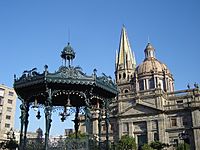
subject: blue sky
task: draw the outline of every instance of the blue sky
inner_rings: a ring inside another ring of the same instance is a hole
[[[103,72],[114,77],[115,56],[115,52],[118,48],[121,29],[123,24],[125,24],[132,49],[136,55],[136,59],[138,66],[144,58],[144,49],[148,41],[148,36],[150,37],[150,41],[156,50],[156,56],[161,62],[166,63],[174,77],[176,90],[185,89],[188,83],[193,84],[195,82],[200,83],[200,76],[199,63],[200,51],[199,47],[200,41],[200,1],[196,0],[141,0],[87,0],[83,1],[79,0],[42,0],[44,1],[36,0],[32,1],[22,0],[15,1],[9,0],[0,0],[0,51],[1,55],[0,64],[0,82],[8,86],[12,86],[14,73],[19,77],[24,70],[30,69],[37,67],[39,72],[43,72],[45,63],[49,66],[49,71],[55,72],[62,63],[60,53],[69,40],[76,53],[76,58],[73,64],[82,67],[84,72],[90,75],[95,67],[99,75]],[[54,135],[63,134],[65,128],[72,127],[71,118],[61,124],[57,113],[54,115],[51,133]],[[31,118],[29,128],[30,131],[34,131],[39,127],[44,128],[44,116],[39,121],[34,118],[35,112],[31,111]],[[15,128],[19,129],[20,124],[18,119],[20,114],[19,107],[20,102],[18,100],[16,115]]]

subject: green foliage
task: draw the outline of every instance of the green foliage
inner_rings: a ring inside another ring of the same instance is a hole
[[[182,144],[184,143],[182,143],[178,145],[176,149],[177,150],[190,150],[190,145],[186,143]]]
[[[150,145],[146,144],[145,144],[142,146],[142,150],[154,150]]]
[[[136,150],[137,148],[135,140],[136,139],[131,136],[125,135],[123,135],[120,140],[117,146],[117,149],[120,150]]]
[[[40,143],[38,140],[35,140],[27,142],[26,149],[27,150],[44,150],[44,143],[41,141]]]
[[[84,133],[80,133],[82,132],[78,131],[77,136],[79,139],[83,139],[87,137],[88,136]],[[68,138],[76,138],[76,134],[74,133],[70,134],[69,133]]]
[[[0,143],[0,148],[2,149],[15,150],[18,146],[18,144],[16,140],[11,139],[8,141]]]
[[[150,146],[154,149],[158,150],[162,150],[163,148],[168,147],[168,144],[162,143],[158,141],[154,141],[150,143]]]

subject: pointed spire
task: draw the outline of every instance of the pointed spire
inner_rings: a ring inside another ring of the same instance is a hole
[[[134,55],[132,52],[129,42],[125,27],[124,24],[122,28],[120,40],[119,51],[116,63],[117,63],[116,66],[116,70],[127,69],[135,69],[136,65],[136,63]]]

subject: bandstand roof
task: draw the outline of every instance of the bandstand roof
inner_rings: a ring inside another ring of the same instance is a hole
[[[73,103],[73,99],[76,99],[74,104],[77,105],[82,98],[80,95],[81,91],[85,92],[93,96],[89,97],[100,97],[104,99],[109,98],[107,99],[113,98],[117,95],[118,91],[116,86],[110,77],[103,74],[101,76],[97,76],[95,68],[92,75],[87,75],[83,73],[80,67],[75,67],[70,65],[70,61],[76,56],[73,50],[69,44],[66,51],[66,46],[62,52],[61,56],[65,61],[66,65],[66,58],[69,62],[69,66],[62,65],[56,72],[52,73],[48,71],[48,67],[49,66],[45,65],[43,73],[38,73],[36,67],[28,71],[24,71],[20,78],[15,77],[14,84],[14,88],[18,96],[25,101],[34,102],[35,99],[38,99],[41,104],[45,104],[46,93],[47,89],[52,89],[53,105],[63,105],[63,99],[67,99],[67,96],[71,96],[70,99],[72,99],[72,105]],[[84,105],[83,103],[79,105]]]

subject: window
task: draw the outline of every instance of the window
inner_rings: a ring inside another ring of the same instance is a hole
[[[0,97],[4,97],[4,92],[5,90],[1,88],[0,89]]]
[[[183,106],[183,100],[178,100],[177,102],[176,100],[177,106],[178,108],[182,108]]]
[[[119,74],[119,81],[121,78],[121,74]]]
[[[15,95],[14,94],[14,92],[9,91],[8,95],[11,96]]]
[[[106,131],[106,124],[101,125],[103,126],[103,131]]]
[[[158,121],[157,120],[153,120],[152,123],[152,130],[157,130],[158,128]]]
[[[10,120],[11,118],[11,116],[7,115],[6,115],[6,119]]]
[[[189,120],[187,116],[183,116],[182,119],[183,126],[185,126],[189,125]]]
[[[110,126],[110,130],[113,131],[114,129],[114,123],[111,123]]]
[[[176,118],[171,118],[171,125],[173,126],[177,126],[177,122]]]
[[[124,93],[128,93],[129,91],[130,90],[126,89],[125,88]]]
[[[7,112],[12,112],[12,108],[11,107],[7,107]]]
[[[174,139],[174,143],[177,147],[178,145],[178,139]]]
[[[140,80],[139,83],[139,88],[140,90],[144,90],[144,84],[143,80]]]
[[[183,100],[179,100],[175,102],[177,102],[177,104],[182,104],[183,102]]]
[[[155,132],[154,135],[154,141],[159,141],[159,136],[157,132]]]
[[[6,128],[10,128],[10,124],[7,124],[6,122],[5,126]]]
[[[8,103],[11,104],[12,104],[13,100],[9,99],[8,98]]]
[[[3,97],[0,97],[0,105],[3,105]]]
[[[123,123],[123,131],[124,133],[128,133],[129,127],[128,128],[128,123]]]
[[[124,72],[123,74],[123,79],[127,78],[126,77],[126,74]]]
[[[152,78],[150,79],[149,80],[149,89],[151,89],[155,88],[154,79]]]

